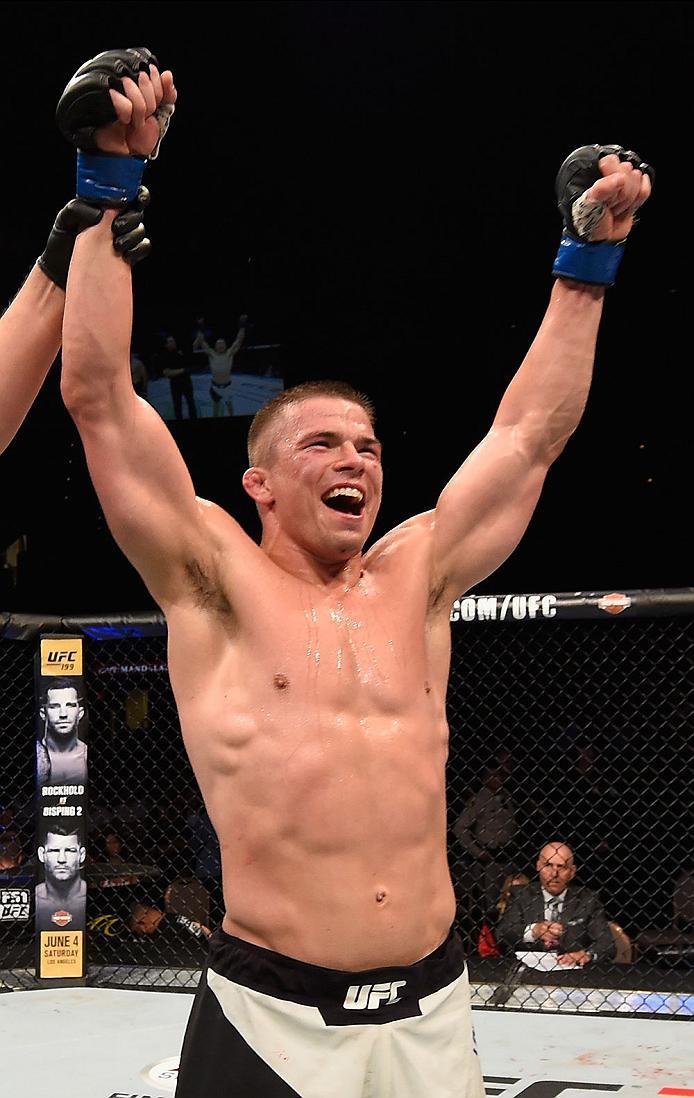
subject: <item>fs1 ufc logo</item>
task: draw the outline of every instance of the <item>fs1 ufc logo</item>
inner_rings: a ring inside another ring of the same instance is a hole
[[[56,650],[48,652],[47,661],[49,663],[76,662],[77,657],[77,651],[60,651]]]
[[[406,985],[406,981],[398,981],[361,985],[353,985],[349,986],[343,1005],[344,1009],[355,1010],[376,1009],[384,1002],[389,1005],[399,1002],[398,989]]]

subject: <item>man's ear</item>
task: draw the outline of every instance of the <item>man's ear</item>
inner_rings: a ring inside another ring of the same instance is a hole
[[[86,847],[80,845],[79,852],[79,863],[81,867],[84,863],[86,858]]]
[[[39,845],[37,852],[39,861],[43,864],[45,863],[45,848],[43,845]]]
[[[271,490],[269,485],[267,472],[261,467],[252,467],[244,473],[242,480],[244,489],[257,505],[263,505],[268,506],[274,502],[274,495]]]

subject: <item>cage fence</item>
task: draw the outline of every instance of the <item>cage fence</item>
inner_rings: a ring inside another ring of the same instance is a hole
[[[456,923],[467,944],[474,1005],[522,1009],[613,1011],[687,1016],[694,1013],[694,805],[690,777],[694,760],[694,588],[682,591],[579,595],[467,597],[453,607],[451,672],[447,705],[451,739],[447,773],[450,868],[457,900]],[[41,632],[80,631],[85,637],[85,682],[89,721],[89,803],[86,850],[88,983],[100,985],[191,989],[197,982],[209,931],[221,922],[223,906],[218,845],[185,753],[168,676],[165,624],[159,615],[124,615],[117,618],[51,619],[6,614],[0,630],[0,707],[5,734],[0,795],[0,986],[7,989],[35,986],[32,892],[36,882],[34,652]],[[538,855],[549,846],[561,873],[571,873],[569,846],[575,873],[555,918],[574,925],[563,953],[589,952],[589,963],[573,968],[557,962],[563,947],[533,937],[532,927],[552,913],[538,888]]]

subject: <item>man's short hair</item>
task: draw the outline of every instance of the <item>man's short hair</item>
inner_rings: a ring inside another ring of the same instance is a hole
[[[367,414],[371,426],[375,427],[375,412],[373,404],[369,398],[346,382],[329,380],[317,380],[303,383],[281,392],[261,407],[254,417],[249,430],[248,439],[248,457],[250,466],[258,465],[263,453],[263,439],[269,426],[286,407],[320,396],[337,397],[359,405]]]
[[[56,836],[66,837],[75,835],[80,846],[84,845],[80,835],[80,831],[76,826],[70,827],[67,825],[57,824],[59,825],[47,827],[44,839],[41,845],[46,845],[48,835],[52,834]]]
[[[44,687],[41,696],[41,702],[44,706],[48,700],[48,695],[50,691],[67,689],[71,689],[75,690],[77,696],[77,700],[81,702],[82,700],[80,696],[78,682],[73,678],[65,676],[52,678]]]

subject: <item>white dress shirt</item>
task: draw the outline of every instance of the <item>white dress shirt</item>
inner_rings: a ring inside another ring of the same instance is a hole
[[[559,895],[553,895],[543,888],[542,891],[545,908],[544,913],[544,920],[548,922],[560,921],[560,916],[562,912],[567,890],[565,888]],[[531,943],[537,940],[532,935],[532,929],[535,924],[528,924],[525,929],[523,940],[526,943]]]

